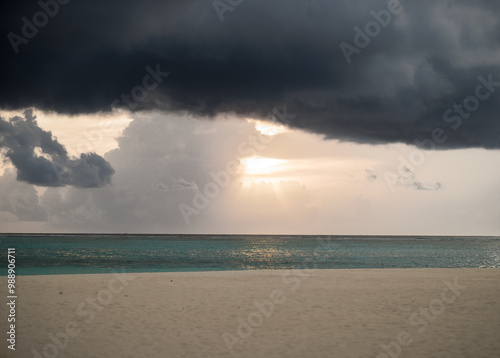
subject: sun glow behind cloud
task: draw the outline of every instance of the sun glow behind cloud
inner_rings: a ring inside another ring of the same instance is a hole
[[[274,189],[279,191],[280,183],[292,181],[305,185],[316,187],[335,185],[344,185],[351,186],[353,180],[356,182],[365,180],[366,174],[364,168],[376,166],[378,161],[358,157],[352,158],[345,158],[337,153],[339,147],[333,142],[325,142],[321,136],[306,133],[299,130],[287,127],[279,123],[247,118],[247,122],[253,124],[256,131],[270,140],[255,155],[240,158],[243,169],[242,183],[244,187],[248,188],[261,183],[271,184]],[[285,143],[290,143],[296,141],[303,143],[307,139],[305,147],[298,148],[289,146],[286,150],[278,149]],[[309,151],[315,152],[311,158]]]
[[[287,160],[257,156],[243,158],[241,161],[244,169],[244,174],[242,182],[244,187],[250,187],[255,184],[265,182],[273,185],[276,190],[279,186],[279,183],[284,180],[288,180],[291,179],[284,174],[290,171],[291,168]]]
[[[289,131],[289,129],[285,126],[284,125],[271,122],[253,119],[247,119],[248,122],[253,123],[254,123],[255,127],[255,129],[263,135],[270,136],[274,136],[278,134],[285,133]]]
[[[258,156],[245,158],[241,161],[244,167],[244,170],[247,175],[261,176],[270,175],[283,170],[286,160],[271,158],[266,158]]]

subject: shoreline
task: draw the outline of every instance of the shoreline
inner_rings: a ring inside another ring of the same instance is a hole
[[[75,273],[39,274],[22,274],[16,273],[16,277],[27,277],[70,276],[106,275],[112,275],[116,273],[126,273],[127,275],[150,274],[172,274],[183,273],[187,274],[218,273],[228,272],[231,273],[254,272],[271,272],[300,271],[337,271],[368,270],[373,271],[402,270],[482,270],[491,270],[500,269],[500,267],[443,267],[420,267],[416,268],[410,267],[406,267],[368,268],[363,268],[312,268],[262,269],[247,269],[235,270],[231,269],[225,270],[197,270],[175,271],[147,271],[127,272],[119,271],[118,269],[110,272]],[[0,274],[0,277],[7,277],[7,274]]]
[[[305,357],[371,357],[382,358],[394,356],[421,357],[499,356],[500,344],[497,339],[500,328],[500,269],[490,268],[437,269],[433,268],[386,269],[322,269],[160,272],[117,274],[78,274],[18,276],[17,351],[7,351],[6,343],[0,350],[7,357],[90,357]]]
[[[120,272],[118,269],[112,272],[94,273],[77,273],[39,274],[17,274],[17,277],[31,277],[35,276],[39,277],[54,276],[66,276],[71,275],[75,276],[102,275],[112,275],[116,273],[123,273],[128,275],[145,274],[179,274],[226,273],[259,272],[268,273],[272,272],[299,271],[312,271],[316,272],[327,271],[354,271],[358,270],[379,271],[402,270],[414,270],[418,271],[423,270],[499,270],[500,267],[421,267],[416,268],[410,267],[388,267],[386,268],[305,268],[283,269],[260,269],[222,270],[202,270],[180,271],[148,271],[126,272]]]

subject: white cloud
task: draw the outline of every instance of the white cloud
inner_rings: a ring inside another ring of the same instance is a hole
[[[6,170],[2,176],[0,176],[0,212],[4,216],[0,220],[12,221],[16,218],[21,221],[44,221],[46,218],[45,210],[40,206],[39,198],[37,192],[33,186],[24,182],[20,182],[15,179],[15,175],[12,170]]]

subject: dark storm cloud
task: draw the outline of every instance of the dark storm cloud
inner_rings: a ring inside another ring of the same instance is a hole
[[[47,132],[39,128],[31,110],[24,111],[25,118],[15,117],[7,121],[0,117],[0,150],[9,161],[13,164],[17,171],[17,179],[34,185],[54,187],[69,185],[82,188],[101,187],[110,183],[114,170],[107,161],[95,153],[81,154],[79,158],[70,158],[65,148],[53,138],[51,132]]]
[[[170,73],[169,77],[137,103],[133,110],[154,108],[168,110],[190,111],[194,114],[213,115],[224,112],[270,118],[274,107],[286,106],[294,116],[291,125],[323,134],[327,137],[371,143],[401,142],[410,143],[432,138],[433,129],[441,127],[448,137],[437,148],[473,147],[500,148],[499,98],[500,6],[493,1],[403,1],[377,36],[354,39],[357,27],[366,33],[366,25],[375,18],[370,12],[388,11],[389,1],[331,0],[260,0],[244,1],[230,11],[225,12],[221,21],[211,1],[192,0],[172,1],[71,1],[52,10],[54,17],[47,17],[47,24],[36,29],[37,33],[22,43],[17,40],[17,55],[11,43],[14,35],[22,36],[24,15],[30,22],[42,6],[34,2],[3,2],[1,6],[2,52],[0,106],[11,109],[33,107],[67,113],[86,113],[110,110],[113,102],[123,94],[128,95],[147,76],[146,65]],[[475,111],[457,110],[469,96],[474,96],[480,77],[491,81],[488,99],[464,103]],[[350,65],[340,47],[341,42],[357,49],[349,55]],[[444,121],[443,116],[450,107],[453,111]]]

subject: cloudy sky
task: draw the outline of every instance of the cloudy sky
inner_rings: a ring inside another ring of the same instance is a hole
[[[500,4],[493,1],[442,0],[438,1],[282,0],[76,1],[70,0],[2,2],[0,14],[2,28],[0,106],[0,232],[262,233],[307,234],[500,235],[500,117]]]

